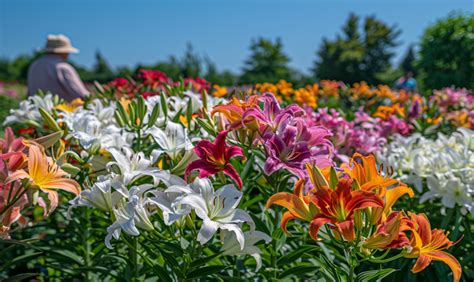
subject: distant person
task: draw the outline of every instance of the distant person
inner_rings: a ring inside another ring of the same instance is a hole
[[[46,46],[41,51],[45,54],[30,65],[28,71],[27,79],[28,85],[28,96],[34,95],[39,90],[56,94],[67,101],[71,101],[77,98],[83,98],[88,92],[75,69],[66,61],[70,53],[77,53],[80,51],[71,45],[69,38],[63,35],[48,35]]]
[[[412,92],[416,91],[417,87],[417,83],[413,73],[414,72],[410,71],[403,76],[398,79],[395,86],[397,90],[398,89],[402,89],[407,91]]]

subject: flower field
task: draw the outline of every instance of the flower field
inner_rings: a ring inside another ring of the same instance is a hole
[[[89,98],[68,103],[51,94],[40,93],[21,102],[4,121],[5,131],[0,148],[0,202],[1,236],[0,278],[58,280],[209,281],[238,280],[383,281],[472,281],[474,277],[474,94],[468,89],[447,88],[433,91],[429,96],[394,90],[385,85],[371,86],[363,82],[348,85],[337,81],[324,81],[299,87],[282,80],[275,84],[265,83],[231,88],[212,84],[199,77],[173,81],[160,71],[141,70],[135,78],[119,78],[102,85],[98,84]]]

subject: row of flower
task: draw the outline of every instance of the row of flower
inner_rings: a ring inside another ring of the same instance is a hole
[[[467,128],[456,130],[459,119],[449,117],[455,111],[473,113],[473,98],[467,90],[446,89],[426,98],[380,87],[373,89],[362,83],[349,89],[339,83],[327,82],[293,90],[288,83],[264,84],[231,91],[195,78],[172,83],[162,72],[143,70],[136,79],[117,79],[105,85],[97,85],[96,93],[84,101],[78,100],[67,103],[50,94],[29,97],[6,120],[7,130],[1,144],[0,213],[2,242],[5,246],[3,273],[8,276],[28,271],[45,278],[114,279],[147,279],[172,280],[221,278],[260,279],[314,279],[364,281],[409,275],[399,269],[409,266],[413,273],[421,272],[434,261],[444,262],[449,268],[435,263],[436,272],[457,281],[472,278],[472,229],[474,186],[474,132]],[[435,274],[424,271],[425,280]],[[305,99],[312,96],[316,103]]]

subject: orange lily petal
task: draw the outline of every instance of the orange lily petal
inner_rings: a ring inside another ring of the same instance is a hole
[[[449,266],[453,273],[453,281],[459,281],[460,279],[461,274],[462,270],[461,266],[457,259],[452,255],[448,253],[440,251],[433,251],[435,252],[430,252],[425,254],[425,255],[430,257],[430,259],[438,261],[441,261],[445,263]]]

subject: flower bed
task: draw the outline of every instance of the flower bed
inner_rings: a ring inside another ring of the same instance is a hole
[[[286,82],[233,89],[211,85],[203,79],[187,79],[174,83],[161,72],[143,70],[135,80],[118,79],[99,86],[92,97],[67,103],[50,94],[28,98],[5,119],[7,129],[2,140],[0,199],[1,230],[3,253],[1,274],[6,276],[95,280],[110,279],[142,280],[229,279],[316,279],[354,281],[374,281],[382,278],[398,280],[411,278],[410,270],[424,280],[437,276],[450,277],[455,281],[472,279],[472,240],[474,167],[473,98],[468,90],[443,89],[428,97],[392,90],[386,86],[370,87],[363,82],[350,87],[339,82],[327,81],[294,89]]]

